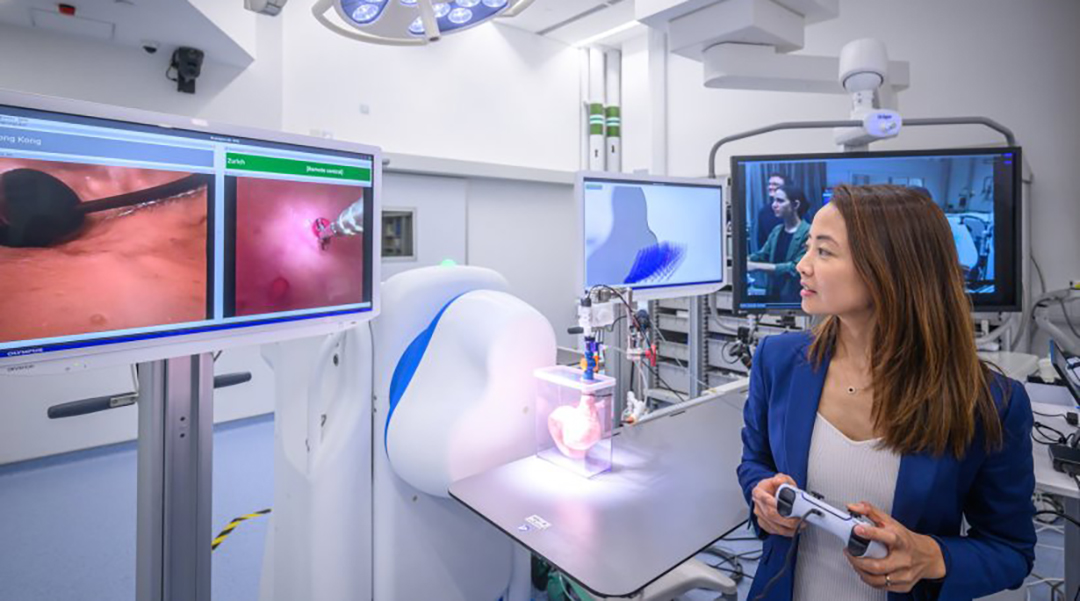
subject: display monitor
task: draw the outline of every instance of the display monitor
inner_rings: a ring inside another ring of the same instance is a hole
[[[691,294],[709,287],[717,288],[724,279],[722,186],[716,181],[615,175],[600,173],[581,173],[579,177],[577,195],[581,204],[581,217],[584,254],[584,287],[607,286]]]
[[[96,355],[122,353],[128,362],[188,354],[240,344],[281,339],[327,331],[373,316],[378,308],[380,152],[375,148],[340,142],[208,124],[202,121],[20,94],[0,93],[0,316],[0,369],[13,374],[46,362],[68,361],[67,368],[89,364]]]
[[[1052,365],[1062,378],[1065,385],[1071,393],[1075,404],[1080,408],[1080,357],[1074,356],[1068,353],[1061,348],[1055,340],[1051,339],[1049,342],[1050,349],[1049,353]]]
[[[966,286],[976,311],[1019,311],[1021,306],[1021,148],[1008,147],[921,151],[732,157],[733,289],[736,309],[747,312],[789,312],[801,309],[799,275],[794,267],[805,253],[804,238],[815,213],[831,200],[834,187],[843,184],[890,184],[913,187],[930,196],[943,210],[951,228]]]

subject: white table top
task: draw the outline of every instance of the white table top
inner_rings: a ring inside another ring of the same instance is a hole
[[[1075,481],[1070,477],[1053,469],[1047,446],[1035,443],[1033,449],[1036,485],[1039,490],[1071,498],[1080,498],[1080,492]],[[1025,387],[1032,401],[1033,412],[1063,416],[1070,411],[1077,412],[1076,407],[1065,404],[1071,400],[1068,391],[1060,387],[1051,387],[1028,383]],[[1061,430],[1069,428],[1063,418],[1046,417],[1041,415],[1035,415],[1035,420]],[[1060,394],[1064,390],[1064,397]]]
[[[614,470],[586,479],[539,458],[531,456],[451,484],[449,493],[455,498],[522,545],[541,556],[590,591],[602,596],[629,597],[702,550],[747,519],[748,509],[735,475],[741,456],[742,402],[725,397],[631,428],[625,428],[615,437]]]

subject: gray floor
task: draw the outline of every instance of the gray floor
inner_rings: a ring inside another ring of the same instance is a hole
[[[133,442],[91,451],[0,467],[0,601],[50,601],[127,600],[135,598],[136,451]],[[234,517],[270,507],[273,495],[273,420],[268,416],[216,427],[214,440],[213,525],[215,534]],[[243,522],[213,555],[212,597],[218,601],[256,601],[267,520],[262,518]]]
[[[126,600],[135,598],[135,447],[131,443],[72,455],[0,467],[0,601],[84,601],[88,599]],[[220,426],[214,432],[214,533],[235,517],[272,506],[273,420],[268,416]],[[217,601],[256,601],[267,521],[264,517],[244,522],[213,555],[213,598]],[[1061,578],[1064,572],[1063,537],[1059,530],[1045,529],[1040,532],[1035,573],[1047,578]],[[761,546],[753,541],[723,542],[721,546],[735,553],[754,554]],[[746,599],[756,562],[743,559],[742,564],[748,576],[739,583],[739,599]],[[679,601],[713,601],[717,594],[692,590]],[[1031,599],[1052,601],[1048,585],[1031,586]],[[719,563],[715,557],[703,555],[699,558],[711,564]],[[742,530],[731,537],[746,537]]]

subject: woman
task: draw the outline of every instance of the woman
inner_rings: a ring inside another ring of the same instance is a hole
[[[754,358],[743,432],[744,453],[737,477],[752,508],[752,526],[766,542],[750,597],[774,600],[969,599],[1020,586],[1034,562],[1032,420],[1029,398],[1020,384],[993,372],[977,357],[967,298],[950,229],[942,210],[923,194],[899,186],[839,186],[830,203],[815,215],[806,255],[798,264],[803,311],[823,318],[812,333],[787,334],[763,339]],[[775,492],[783,482],[822,494],[831,506],[867,516],[877,526],[856,528],[857,534],[884,544],[890,553],[884,559],[854,558],[841,549],[841,543],[818,527],[805,527],[793,544],[797,521],[778,515]],[[966,536],[959,536],[964,519],[969,527]]]
[[[774,227],[764,245],[758,252],[750,254],[747,269],[751,271],[761,271],[766,273],[768,282],[766,292],[770,300],[784,300],[797,301],[799,292],[798,277],[795,266],[805,252],[805,243],[810,230],[810,224],[804,219],[809,207],[805,194],[800,188],[785,184],[775,190],[772,200],[772,208],[775,216],[781,220],[780,224]]]

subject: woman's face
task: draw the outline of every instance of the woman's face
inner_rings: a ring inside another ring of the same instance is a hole
[[[784,185],[784,181],[782,177],[773,176],[768,179],[767,188],[769,198],[773,197],[779,188]]]
[[[774,194],[772,204],[772,208],[777,218],[786,219],[796,211],[795,203],[790,200],[782,189],[777,189]]]
[[[869,290],[857,273],[850,250],[846,226],[841,213],[831,203],[817,212],[812,223],[807,244],[807,251],[796,267],[801,279],[802,310],[811,315],[842,315],[865,311],[871,307]]]

